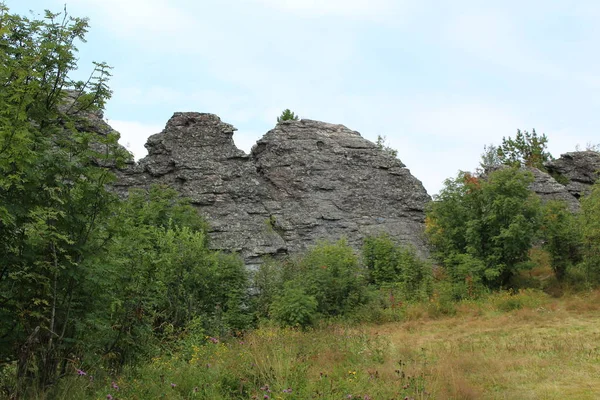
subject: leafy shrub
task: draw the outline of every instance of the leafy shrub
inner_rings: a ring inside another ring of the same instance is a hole
[[[294,265],[290,260],[276,260],[268,258],[252,274],[252,292],[251,305],[252,311],[258,319],[267,318],[270,316],[270,308],[276,296],[280,294],[283,290],[286,282],[292,281],[298,272]]]
[[[312,324],[315,320],[318,303],[314,296],[307,295],[303,288],[293,287],[290,281],[286,286],[281,295],[276,296],[271,306],[271,314],[274,320],[283,326],[302,327],[306,327]]]
[[[559,281],[563,280],[568,268],[580,261],[581,255],[580,247],[582,242],[581,233],[575,217],[568,209],[564,202],[550,201],[543,206],[543,217],[541,229],[541,235],[544,240],[543,248],[549,252],[551,259],[551,265],[556,277]]]
[[[174,190],[156,186],[148,193],[134,190],[111,221],[112,236],[105,252],[88,261],[96,267],[89,293],[95,293],[92,302],[96,311],[86,322],[88,335],[96,339],[88,341],[88,345],[115,367],[149,356],[161,345],[171,343],[188,329],[191,321],[200,318],[204,331],[212,335],[218,335],[247,327],[251,320],[246,309],[248,290],[248,277],[243,262],[239,257],[209,250],[205,224],[194,209],[183,201]]]
[[[376,237],[369,237],[365,238],[362,250],[363,262],[367,268],[369,281],[379,287],[394,287],[400,289],[402,298],[406,300],[413,300],[426,299],[431,294],[432,266],[421,260],[411,248],[404,248],[394,243],[388,235],[383,234]]]
[[[600,282],[600,180],[593,187],[591,192],[581,200],[581,211],[579,215],[579,224],[582,230],[583,239],[582,244],[583,266],[587,272],[588,279],[596,283]]]
[[[352,249],[343,238],[336,243],[320,242],[302,257],[294,262],[297,270],[294,280],[297,287],[303,288],[307,294],[314,296],[318,303],[317,311],[324,316],[331,316],[340,315],[367,301],[364,275],[357,258]]]

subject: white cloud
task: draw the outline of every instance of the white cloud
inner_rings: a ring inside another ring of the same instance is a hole
[[[313,16],[322,16],[326,15],[333,16],[358,17],[365,18],[365,17],[384,16],[394,8],[398,1],[388,0],[251,0],[251,1],[270,7],[290,12]]]
[[[139,160],[147,155],[147,151],[144,146],[147,140],[147,138],[153,134],[161,132],[163,128],[163,126],[132,121],[109,120],[108,123],[121,134],[121,137],[119,143],[133,153],[136,160]]]
[[[118,32],[142,36],[149,34],[158,35],[173,35],[181,31],[183,27],[190,26],[194,21],[193,14],[185,12],[185,5],[180,2],[179,7],[168,1],[162,0],[72,0],[71,4],[86,10],[94,9],[103,15],[102,21],[110,30]]]
[[[458,13],[448,20],[444,35],[445,41],[451,46],[459,50],[481,59],[482,61],[514,71],[555,79],[565,76],[564,70],[555,63],[546,59],[531,42],[520,25],[519,19],[502,10],[488,8],[466,13]]]

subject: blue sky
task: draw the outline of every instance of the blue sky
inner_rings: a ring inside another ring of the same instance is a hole
[[[385,136],[400,158],[432,195],[440,190],[444,179],[455,176],[458,171],[476,169],[484,144],[499,144],[504,136],[514,135],[518,127],[548,134],[550,151],[556,156],[589,143],[600,143],[600,23],[600,1],[535,0],[507,1],[426,0],[67,0],[67,9],[72,15],[89,17],[91,28],[85,44],[80,44],[80,73],[89,73],[92,60],[105,61],[114,67],[111,83],[114,94],[104,113],[110,124],[122,133],[122,141],[138,158],[145,155],[144,143],[149,135],[160,132],[174,111],[212,112],[239,129],[234,136],[237,146],[248,152],[254,142],[275,125],[276,117],[288,107],[304,118],[343,124],[374,141],[378,135]],[[11,11],[20,13],[62,10],[65,0],[7,0]]]

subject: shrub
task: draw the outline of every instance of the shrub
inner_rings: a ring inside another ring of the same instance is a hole
[[[576,218],[567,208],[565,202],[549,201],[543,206],[543,217],[541,229],[541,235],[544,240],[543,248],[549,252],[551,260],[551,265],[556,277],[559,281],[563,281],[568,267],[580,261],[581,257],[580,244],[581,246],[581,232],[577,224]]]
[[[394,287],[400,289],[402,298],[406,300],[417,300],[427,298],[431,293],[432,267],[419,258],[412,248],[404,248],[394,243],[388,235],[383,234],[376,237],[369,237],[365,238],[362,250],[363,262],[367,269],[369,282],[373,283],[377,287]]]
[[[296,261],[297,274],[294,279],[297,287],[302,288],[317,300],[318,304],[317,311],[324,316],[341,315],[359,305],[365,303],[367,299],[364,275],[357,258],[352,249],[343,238],[336,243],[326,242],[321,242]]]
[[[291,283],[288,283],[280,296],[276,296],[271,306],[271,315],[273,319],[283,326],[302,327],[306,327],[312,324],[316,317],[318,303],[314,296],[307,295],[303,288],[294,287]]]
[[[600,180],[593,187],[591,192],[581,200],[581,211],[579,215],[579,224],[582,230],[583,241],[582,245],[583,265],[587,273],[589,279],[597,283],[600,279]]]

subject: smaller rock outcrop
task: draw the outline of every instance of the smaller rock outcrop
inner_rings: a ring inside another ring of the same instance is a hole
[[[544,202],[552,200],[562,201],[566,203],[568,208],[572,212],[577,212],[580,208],[580,204],[577,198],[563,185],[556,181],[554,177],[547,173],[536,168],[530,167],[525,168],[532,173],[535,181],[530,185],[530,189],[536,193],[541,199]]]
[[[600,178],[600,153],[593,151],[579,151],[562,154],[560,158],[549,162],[545,165],[549,172],[564,184],[567,191],[573,196],[578,199],[586,194],[594,183]]]

